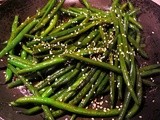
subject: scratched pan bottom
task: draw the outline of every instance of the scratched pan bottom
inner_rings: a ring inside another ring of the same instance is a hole
[[[143,38],[142,40],[146,45],[145,49],[148,54],[150,59],[146,61],[140,58],[137,58],[139,62],[139,64],[151,64],[156,63],[160,61],[160,33],[159,35],[160,27],[160,7],[154,3],[149,0],[131,0],[137,7],[141,8],[141,10],[139,16],[139,20],[140,22],[143,26],[143,30],[142,34]],[[27,16],[30,16],[34,14],[36,9],[43,6],[46,2],[46,0],[8,0],[8,1],[1,5],[0,8],[0,42],[1,43],[6,40],[7,40],[10,34],[10,28],[15,15],[18,13],[22,22]],[[6,63],[6,62],[5,58],[4,58],[0,60],[0,120],[43,120],[43,116],[42,114],[33,116],[28,116],[16,113],[20,109],[14,108],[9,106],[8,103],[14,100],[22,95],[19,89],[7,89],[5,84],[4,86],[4,75],[3,73],[5,69]],[[160,88],[150,88],[150,87],[144,89],[144,99],[142,109],[140,109],[139,113],[133,118],[130,120],[159,120],[160,118]],[[99,0],[98,2],[95,0],[89,0],[93,5],[99,8],[107,9],[109,4],[112,2],[109,0]],[[77,0],[66,0],[65,5],[68,6],[80,6],[80,5]],[[160,76],[155,76],[153,78],[156,84],[160,86]],[[82,120],[88,120],[91,118],[84,118],[80,117],[77,119]],[[64,120],[66,116],[59,119]],[[1,50],[3,46],[0,44],[0,48]],[[107,118],[103,120],[108,120]],[[97,120],[99,120],[98,117]]]

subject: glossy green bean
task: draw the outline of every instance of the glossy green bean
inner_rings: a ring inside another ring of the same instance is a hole
[[[40,96],[39,92],[27,81],[28,80],[23,77],[24,76],[19,76],[17,73],[17,71],[13,66],[9,65],[8,66],[12,71],[23,83],[31,92],[31,93],[37,95],[35,96]],[[54,120],[54,119],[48,107],[44,105],[42,105],[42,108],[46,116],[45,117],[49,120]]]
[[[61,0],[56,7],[53,8],[52,10],[50,11],[50,14],[49,13],[47,17],[44,18],[41,23],[36,26],[32,29],[32,31],[30,31],[30,33],[36,32],[38,30],[40,29],[43,27],[51,20],[51,18],[53,18],[53,16],[57,13],[58,10],[61,8],[62,5],[62,6],[65,0]],[[49,17],[48,17],[49,16]]]
[[[83,33],[95,26],[101,23],[102,22],[93,22],[91,23],[87,26],[83,28],[72,34],[71,34],[57,38],[57,39],[51,41],[52,44],[55,43],[67,40],[67,39],[72,38],[78,36],[78,35]]]
[[[102,93],[106,88],[106,87],[109,82],[109,75],[107,74],[103,79],[100,84],[96,90],[96,93],[97,95]]]
[[[13,25],[12,23],[11,35],[7,43],[10,44],[8,43],[12,43],[10,42],[14,39],[16,32],[16,30],[18,26],[18,22],[19,16],[17,14],[14,18]]]
[[[124,80],[125,83],[128,89],[131,94],[131,95],[137,105],[138,103],[139,105],[137,97],[133,88],[133,86],[130,80],[130,76],[129,78],[127,67],[124,59],[123,53],[124,55],[121,44],[122,42],[121,38],[122,40],[121,36],[118,36],[118,40],[119,50],[120,64],[120,68],[121,66],[122,73]]]
[[[61,77],[56,80],[52,85],[51,83],[51,87],[55,87],[53,88],[57,87],[56,88],[60,86],[65,84],[71,80],[76,76],[77,76],[78,72],[79,74],[79,69],[76,68],[72,70],[68,73],[67,73]]]
[[[2,50],[0,53],[0,58],[1,58],[12,49],[18,44],[19,44],[19,42],[23,39],[24,35],[25,34],[31,29],[34,27],[37,22],[38,21],[33,20],[35,21],[33,21],[26,26],[12,41],[10,44],[9,44],[3,49]]]
[[[9,59],[8,62],[10,64],[21,69],[26,68],[32,67],[32,66],[21,62],[14,59]]]
[[[50,75],[45,79],[41,82],[35,85],[35,86],[38,90],[42,89],[42,88],[47,86],[50,82],[51,85],[55,79],[59,77],[64,75],[66,73],[74,68],[74,65],[71,65],[65,68],[62,68],[58,70]]]
[[[131,94],[127,89],[126,91],[124,101],[121,113],[119,115],[118,120],[123,120],[124,119],[126,114],[127,114],[127,112],[129,105],[131,102]],[[137,81],[136,82],[137,77],[136,72],[136,65],[134,55],[133,55],[129,58],[131,58],[130,73],[130,78],[133,86],[135,86],[135,84]],[[130,50],[133,54],[133,52],[130,47]]]
[[[81,102],[79,105],[79,107],[85,107],[90,100],[95,94],[94,92],[95,92],[98,86],[99,86],[106,74],[105,72],[101,72],[94,85],[85,97]],[[73,120],[75,120],[76,116],[76,114],[73,114],[70,119]]]
[[[81,2],[88,10],[90,7],[91,6],[87,0],[81,0]]]
[[[7,67],[5,74],[5,83],[9,83],[12,79],[13,74],[11,70]]]
[[[23,114],[28,115],[34,115],[35,113],[39,113],[41,111],[41,107],[40,106],[36,106],[34,107],[33,107],[22,112]],[[51,96],[52,92],[53,94],[53,89],[50,87],[48,87],[44,93],[43,92],[42,97],[47,97]]]
[[[137,68],[137,78],[138,80],[136,88],[137,92],[138,99],[139,103],[139,105],[135,104],[133,106],[128,112],[126,116],[127,120],[128,119],[132,117],[136,114],[140,107],[142,102],[143,94],[142,80],[140,74],[139,70]]]
[[[45,30],[41,33],[41,37],[43,37],[49,34],[52,30],[53,29],[55,28],[57,22],[59,17],[58,16],[57,14],[53,16],[55,17],[51,20],[49,26],[45,29],[47,30]]]
[[[150,65],[143,66],[138,70],[142,71],[146,71],[154,69],[156,69],[160,68],[160,64],[152,64]]]
[[[48,2],[50,2],[50,5],[49,3],[47,8],[46,6],[46,9],[43,15],[40,19],[38,25],[37,23],[37,27],[40,23],[41,25],[41,23],[50,12],[52,9],[54,5],[55,7],[56,0],[52,0]]]
[[[82,41],[80,46],[83,47],[89,45],[92,40],[94,39],[92,38],[96,38],[94,37],[98,34],[98,30],[96,29],[92,31],[91,31],[89,35]]]
[[[22,59],[21,57],[14,55],[10,55],[8,56],[11,60],[12,59],[25,64],[31,66],[32,66],[36,63],[33,63],[33,62],[26,59]]]
[[[109,70],[114,71],[112,72],[120,73],[121,75],[121,70],[118,68],[112,65],[111,65],[108,63],[96,61],[91,59],[82,57],[77,55],[71,54],[73,55],[69,54],[64,54],[64,56],[71,58],[72,58],[85,62],[90,64],[96,66]]]
[[[115,101],[116,97],[115,99],[116,91],[116,81],[115,80],[116,76],[113,72],[109,72],[109,77],[110,91],[110,102],[111,108],[114,108],[115,104]],[[110,53],[109,57],[109,61],[112,66],[114,64],[113,57],[113,53]]]
[[[22,59],[26,59],[27,57],[27,52],[23,50],[22,49],[20,56]]]
[[[54,107],[64,110],[68,111],[72,113],[76,113],[76,114],[88,116],[95,117],[106,117],[118,115],[120,111],[119,109],[113,109],[107,110],[105,113],[103,110],[99,110],[87,109],[74,106],[66,103],[60,102],[56,100],[54,100],[50,98],[34,97],[23,97],[18,99],[13,103],[12,101],[11,105],[17,105],[15,104],[23,105],[29,103],[34,103],[38,104],[42,105],[40,104],[51,105],[53,107]]]
[[[66,29],[67,28],[73,24],[78,23],[78,22],[83,20],[85,17],[86,16],[79,16],[73,19],[68,20],[67,22],[63,23],[52,31],[49,35],[51,35],[51,36],[56,33],[61,31],[62,30]]]
[[[62,63],[66,61],[66,59],[62,57],[56,57],[54,58],[53,58],[49,60],[44,61],[44,62],[39,63],[32,67],[26,68],[18,71],[18,74],[22,74],[30,72],[34,72],[45,68],[51,66]]]
[[[137,43],[129,34],[128,39],[132,46],[133,45],[137,51],[142,57],[147,58],[148,58],[148,56],[144,50],[142,50],[142,49],[139,45],[138,43],[137,45]]]
[[[145,71],[143,71],[140,73],[142,77],[146,77],[156,75],[160,73],[160,69],[158,67],[157,69],[153,69]]]

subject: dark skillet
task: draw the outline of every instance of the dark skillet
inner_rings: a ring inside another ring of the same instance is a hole
[[[160,62],[160,7],[154,3],[150,0],[131,0],[135,5],[137,7],[141,9],[140,13],[139,14],[139,20],[140,22],[143,26],[143,31],[142,33],[143,37],[143,41],[146,45],[145,50],[146,50],[148,54],[150,59],[148,60],[144,60],[140,58],[137,57],[139,64],[151,64],[155,63]],[[20,19],[22,21],[28,16],[30,16],[34,14],[36,9],[37,9],[42,6],[46,3],[46,0],[8,0],[8,1],[1,5],[0,8],[0,42],[1,43],[8,39],[8,38],[10,34],[10,28],[15,15],[19,13]],[[42,115],[30,116],[26,116],[21,114],[17,114],[17,109],[15,108],[9,107],[8,103],[15,99],[21,95],[20,91],[16,89],[12,89],[12,90],[6,88],[6,85],[2,85],[4,84],[4,75],[3,73],[5,69],[6,63],[5,57],[3,60],[1,58],[0,65],[0,120],[41,120],[43,119]],[[142,118],[142,120],[160,120],[160,88],[156,87],[150,88],[150,87],[144,89],[144,95],[146,96],[144,99],[142,108],[139,112],[132,120],[137,120]],[[107,9],[109,4],[110,4],[110,0],[88,0],[95,6],[100,8]],[[80,6],[80,5],[77,0],[66,0],[65,5],[70,6]],[[160,83],[160,75],[153,77],[153,78],[155,82],[159,87]],[[0,48],[1,50],[3,46],[0,44]],[[63,120],[65,118],[63,117],[59,119]],[[79,119],[84,119],[86,120],[88,118],[81,118]],[[70,2],[73,1],[75,2]]]

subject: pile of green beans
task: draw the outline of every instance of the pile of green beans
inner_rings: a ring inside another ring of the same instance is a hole
[[[148,77],[160,73],[160,65],[156,64],[142,67],[139,66],[136,60],[137,54],[145,59],[149,59],[146,53],[141,47],[141,36],[142,26],[137,20],[136,15],[138,10],[133,5],[131,2],[121,3],[117,0],[113,0],[110,10],[106,11],[92,7],[88,1],[84,0],[79,1],[85,6],[81,8],[73,7],[63,8],[64,0],[49,0],[46,5],[33,16],[27,18],[24,22],[19,25],[19,16],[15,16],[12,27],[12,31],[9,39],[5,47],[0,52],[0,58],[7,55],[8,61],[5,77],[8,88],[12,88],[24,85],[30,92],[32,96],[22,97],[10,103],[13,106],[24,107],[27,105],[26,110],[20,112],[27,115],[33,115],[44,112],[45,116],[45,119],[50,120],[56,119],[66,114],[71,115],[70,119],[73,120],[78,116],[93,117],[117,117],[118,120],[128,119],[135,116],[142,104],[143,92],[143,85],[148,84],[155,85],[149,81],[144,80]],[[93,100],[100,96],[108,96],[108,101],[107,108],[99,109],[86,108]]]

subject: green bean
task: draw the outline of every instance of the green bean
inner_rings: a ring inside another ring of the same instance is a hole
[[[68,66],[68,67],[57,70],[57,71],[50,75],[40,83],[35,85],[35,87],[39,90],[43,88],[44,87],[46,87],[50,82],[50,84],[57,78],[64,75],[66,73],[74,68],[74,66],[72,65],[70,66]]]
[[[43,32],[41,35],[41,37],[43,37],[49,34],[52,29],[55,28],[56,24],[58,20],[58,15],[57,14],[53,16],[55,17],[50,21],[49,27],[44,31]]]
[[[119,23],[117,19],[116,14],[114,9],[112,9],[111,13],[111,17],[114,25],[115,31],[115,35],[116,37],[119,33]]]
[[[96,61],[91,59],[82,57],[77,55],[71,54],[73,55],[69,54],[64,54],[64,56],[71,58],[72,58],[85,62],[90,64],[96,66],[109,70],[114,71],[112,72],[120,73],[121,75],[121,70],[118,68],[112,65],[111,65],[108,63]]]
[[[53,1],[54,0],[48,0],[47,4],[43,7],[41,9],[39,14],[43,14],[40,16],[42,16],[50,5]]]
[[[103,92],[106,87],[109,81],[109,75],[107,74],[101,82],[96,91],[97,94],[101,94],[102,92],[102,90]]]
[[[89,3],[87,0],[81,0],[82,4],[85,5],[86,8],[89,9],[91,5]]]
[[[138,11],[141,11],[139,9],[135,9],[130,11],[129,12],[128,14],[133,17],[135,18],[136,16],[134,15],[136,15]]]
[[[37,27],[40,23],[41,25],[41,23],[49,13],[55,4],[56,2],[56,0],[51,0],[50,3],[46,9],[45,12],[37,25]]]
[[[11,82],[6,86],[9,88],[13,88],[24,84],[22,82],[20,79],[15,79],[17,80]]]
[[[22,45],[22,49],[28,53],[32,55],[33,53],[33,51],[25,45]]]
[[[95,110],[82,108],[71,105],[66,103],[60,102],[56,100],[54,100],[50,98],[34,97],[24,97],[17,99],[14,104],[12,101],[11,105],[17,104],[21,105],[29,103],[34,103],[38,104],[42,105],[40,104],[51,105],[53,107],[54,107],[64,110],[74,113],[81,115],[89,116],[94,117],[106,117],[118,115],[120,111],[119,109],[112,109],[108,110],[105,112],[102,110]]]
[[[69,104],[76,104],[80,102],[81,100],[86,94],[90,89],[90,88],[98,76],[100,72],[98,69],[96,72],[96,68],[95,70],[94,68],[92,72],[90,72],[89,77],[88,75],[86,79],[89,79],[84,81],[86,81],[90,80],[82,89],[70,102],[69,100]],[[59,112],[57,111],[59,115],[64,113],[62,112],[64,111],[59,110]]]
[[[5,83],[7,83],[11,81],[12,79],[13,74],[11,70],[7,67],[5,74]]]
[[[78,36],[78,35],[83,33],[95,26],[101,23],[102,22],[93,22],[91,23],[87,26],[83,28],[72,34],[71,34],[57,38],[57,39],[51,41],[52,44],[55,43],[63,41],[67,39],[72,38]]]
[[[118,95],[118,99],[122,100],[123,96],[123,80],[122,76],[118,75],[117,77],[117,81]]]
[[[129,17],[129,21],[132,23],[140,29],[142,29],[142,28],[141,24],[131,17]]]
[[[99,29],[101,37],[102,40],[107,42],[107,37],[105,33],[104,29],[100,24]]]
[[[58,5],[52,9],[52,11],[50,11],[50,14],[49,13],[47,17],[44,18],[40,24],[38,24],[37,26],[35,26],[35,28],[32,29],[32,31],[30,33],[36,32],[38,30],[41,29],[42,27],[45,26],[50,20],[57,12],[63,4],[65,0],[62,0],[58,3]],[[48,17],[49,16],[49,17]]]
[[[141,34],[139,30],[138,29],[136,36],[136,41],[139,45],[141,41]]]
[[[11,43],[12,40],[14,39],[16,30],[18,26],[18,21],[19,17],[20,16],[16,15],[13,22],[11,31],[11,35],[8,41],[8,44]]]
[[[51,36],[56,33],[61,31],[62,30],[63,30],[70,26],[74,23],[77,23],[85,18],[85,16],[79,16],[73,19],[68,20],[67,22],[63,23],[58,27],[53,30],[49,35],[51,35]]]
[[[119,4],[119,0],[114,0],[112,4],[112,8],[114,8],[118,6]]]
[[[98,33],[97,29],[96,29],[92,31],[91,31],[89,35],[81,42],[81,46],[83,47],[88,45],[91,41],[92,39],[93,41],[93,39]]]
[[[68,9],[61,8],[60,10],[61,10],[63,14],[68,14],[69,16],[73,16],[76,17],[80,15],[78,13]]]
[[[14,38],[10,44],[9,44],[3,49],[2,50],[0,53],[0,58],[1,58],[12,49],[23,39],[25,33],[26,33],[38,22],[34,20],[35,21],[33,21],[26,26],[18,35]]]
[[[152,82],[152,81],[144,79],[142,79],[143,84],[147,86],[151,86],[152,87],[157,86],[157,84]]]
[[[110,81],[109,79],[110,87],[110,100],[111,108],[114,108],[115,104],[115,101],[116,97],[115,99],[116,92],[115,94],[116,89],[115,91],[116,87],[115,78],[115,74],[113,72],[109,72],[109,77]],[[113,65],[114,64],[113,57],[113,53],[110,53],[109,58],[110,64]]]
[[[76,69],[71,70],[71,72],[67,73],[61,77],[56,80],[51,86],[51,87],[55,87],[53,88],[58,87],[62,85],[65,84],[71,80],[79,73],[79,69],[75,68]]]
[[[8,62],[10,64],[21,69],[21,68],[24,69],[22,68],[27,68],[32,67],[32,66],[21,62],[14,59],[9,59]]]
[[[29,109],[22,112],[23,114],[28,115],[32,115],[41,111],[41,107],[40,106],[37,106],[33,107]],[[42,95],[42,97],[48,97],[53,93],[53,89],[50,87],[46,89],[46,90]]]
[[[158,67],[157,69],[153,69],[145,71],[142,71],[141,74],[142,77],[146,77],[156,75],[160,73],[160,69]]]
[[[42,97],[47,97],[52,96],[50,95],[54,92],[53,91],[52,87],[49,87],[42,95]]]
[[[130,78],[127,71],[128,71],[126,65],[123,54],[124,54],[122,50],[122,45],[121,47],[122,40],[120,39],[122,39],[120,35],[119,34],[118,38],[119,52],[120,64],[122,72],[122,73],[124,80],[125,83],[128,89],[131,94],[132,97],[136,104],[139,104],[137,97],[133,88],[133,86],[130,80]]]
[[[128,5],[128,3],[123,3],[120,7],[120,8],[122,11],[126,9]]]
[[[66,61],[66,59],[61,57],[56,57],[54,58],[53,58],[49,60],[47,60],[43,62],[39,63],[32,67],[26,68],[18,71],[18,74],[22,74],[30,72],[34,72],[42,69],[47,67],[62,63]]]
[[[154,64],[150,65],[144,66],[139,69],[141,71],[146,71],[154,69],[156,69],[160,68],[160,64]]]
[[[15,16],[12,26],[12,31],[8,43],[0,53],[0,59],[7,54],[8,60],[7,58],[8,65],[7,66],[6,81],[9,88],[24,85],[33,96],[23,97],[18,99],[14,102],[11,102],[11,105],[20,107],[26,105],[32,105],[27,109],[19,113],[31,115],[43,112],[45,115],[46,119],[52,120],[54,117],[58,120],[60,116],[67,114],[72,115],[71,120],[75,119],[79,115],[85,117],[114,117],[118,116],[118,120],[129,119],[134,116],[142,105],[142,83],[148,85],[155,86],[155,84],[145,80],[148,76],[157,75],[160,71],[159,65],[151,65],[138,68],[136,57],[137,53],[144,58],[147,58],[147,55],[140,44],[142,26],[136,17],[137,13],[139,9],[135,9],[131,2],[127,2],[122,5],[120,0],[115,0],[112,2],[111,9],[104,11],[98,8],[93,8],[87,0],[79,1],[85,6],[82,8],[71,7],[67,8],[62,8],[63,4],[66,0],[55,1],[57,0],[48,0],[47,4],[42,8],[33,16],[30,19],[29,17],[22,23],[18,27],[18,16]],[[92,100],[101,95],[106,96],[110,99],[110,105],[111,109],[107,108],[103,110],[86,109]],[[122,108],[114,109],[116,104],[120,102],[122,103]],[[10,72],[14,73],[12,76]],[[60,20],[59,17],[63,17]]]
[[[61,96],[62,93],[63,95],[64,90],[65,92],[67,88],[63,88],[61,89],[54,94],[49,98],[51,98],[56,100],[59,96]]]
[[[134,8],[133,4],[129,1],[127,2],[128,4],[128,6],[130,10],[134,10]]]
[[[122,110],[118,118],[118,120],[123,120],[124,119],[128,109],[131,99],[131,94],[127,89],[125,96],[124,102],[123,105]],[[137,78],[136,73],[136,68],[134,55],[133,55],[129,58],[131,58],[130,73],[130,77],[133,87],[135,85],[136,81],[136,76]],[[133,54],[133,52],[130,47],[130,50]]]
[[[12,71],[23,83],[24,85],[25,83],[25,85],[32,93],[33,94],[37,95],[35,96],[40,96],[40,95],[36,89],[22,76],[18,76],[17,71],[13,66],[9,65],[8,66]],[[49,120],[53,120],[54,119],[48,107],[44,105],[42,105],[42,108],[45,114],[47,119]]]
[[[137,86],[136,90],[137,88],[137,93],[139,104],[140,105],[134,104],[133,106],[128,112],[126,116],[127,119],[132,117],[136,114],[140,107],[142,102],[143,94],[142,81],[139,70],[138,69],[137,67],[137,80],[138,80],[137,84],[136,88]]]
[[[129,35],[128,34],[128,39],[132,46],[133,45],[134,46],[138,53],[140,53],[141,56],[145,58],[148,58],[147,53],[146,55],[146,51],[145,53],[140,46],[139,47],[139,43],[138,45],[137,42]]]
[[[130,15],[126,14],[124,16],[124,29],[126,36],[128,33],[128,29],[129,23],[128,19],[129,21],[129,16]]]
[[[120,32],[121,34],[122,44],[123,42],[122,46],[123,44],[123,49],[122,49],[124,53],[127,64],[129,64],[129,57],[128,50],[129,52],[128,48],[128,44],[126,36],[127,36],[125,29],[126,31],[128,27],[127,25],[127,21],[125,24],[122,20],[122,14],[119,9],[116,9],[119,15],[119,20],[118,18]],[[125,17],[126,19],[128,18],[126,17]]]
[[[102,81],[106,74],[105,72],[101,72],[94,85],[86,96],[81,102],[79,105],[79,107],[85,107],[91,98],[92,97],[93,97],[95,93],[94,94],[95,91]],[[76,118],[76,114],[74,114],[72,115],[70,120],[74,120]]]
[[[50,41],[59,37],[62,37],[71,33],[79,29],[83,28],[83,26],[76,26],[72,28],[71,28],[61,31],[51,34],[53,35],[47,36],[41,39],[41,41],[37,40],[36,39],[32,41],[27,43],[27,46],[31,46],[39,43],[42,41],[45,41],[50,42]],[[42,46],[41,44],[40,46]]]
[[[41,95],[51,86],[47,86],[45,87],[40,90],[39,91],[40,96]]]
[[[75,81],[66,91],[66,92],[61,95],[61,96],[57,98],[57,100],[65,102],[67,100],[72,96],[75,94],[77,89],[80,88],[80,84],[82,87],[81,83],[85,80],[87,79],[88,75],[90,72],[88,72],[86,73]]]
[[[15,60],[30,66],[34,66],[32,65],[36,64],[26,59],[22,59],[21,57],[14,55],[9,55],[8,57],[11,59]]]
[[[27,115],[34,115],[35,113],[39,113],[41,111],[41,107],[40,106],[36,106],[34,107],[29,109],[21,112],[20,113]]]
[[[9,40],[7,42],[8,44],[11,43],[13,38],[14,38],[14,34],[17,28],[18,24],[18,20],[19,16],[16,15],[14,18],[14,20],[12,24],[11,33]],[[5,82],[6,83],[7,83],[11,82],[13,74],[11,70],[7,67],[5,74],[5,79],[6,77]],[[14,50],[13,48],[10,52],[9,50],[9,54],[14,54]]]
[[[53,34],[46,38],[41,39],[44,41],[50,41],[50,39],[51,39],[55,38],[53,39],[67,35],[73,32],[79,30],[77,29],[81,29],[84,27],[82,26],[74,26],[76,27],[69,28],[65,30],[56,32],[55,33],[51,33]]]
[[[26,59],[27,57],[27,52],[24,50],[22,50],[20,56],[22,59]]]
[[[98,33],[92,41],[90,45],[91,47],[95,47],[100,39],[101,37],[102,36]]]

